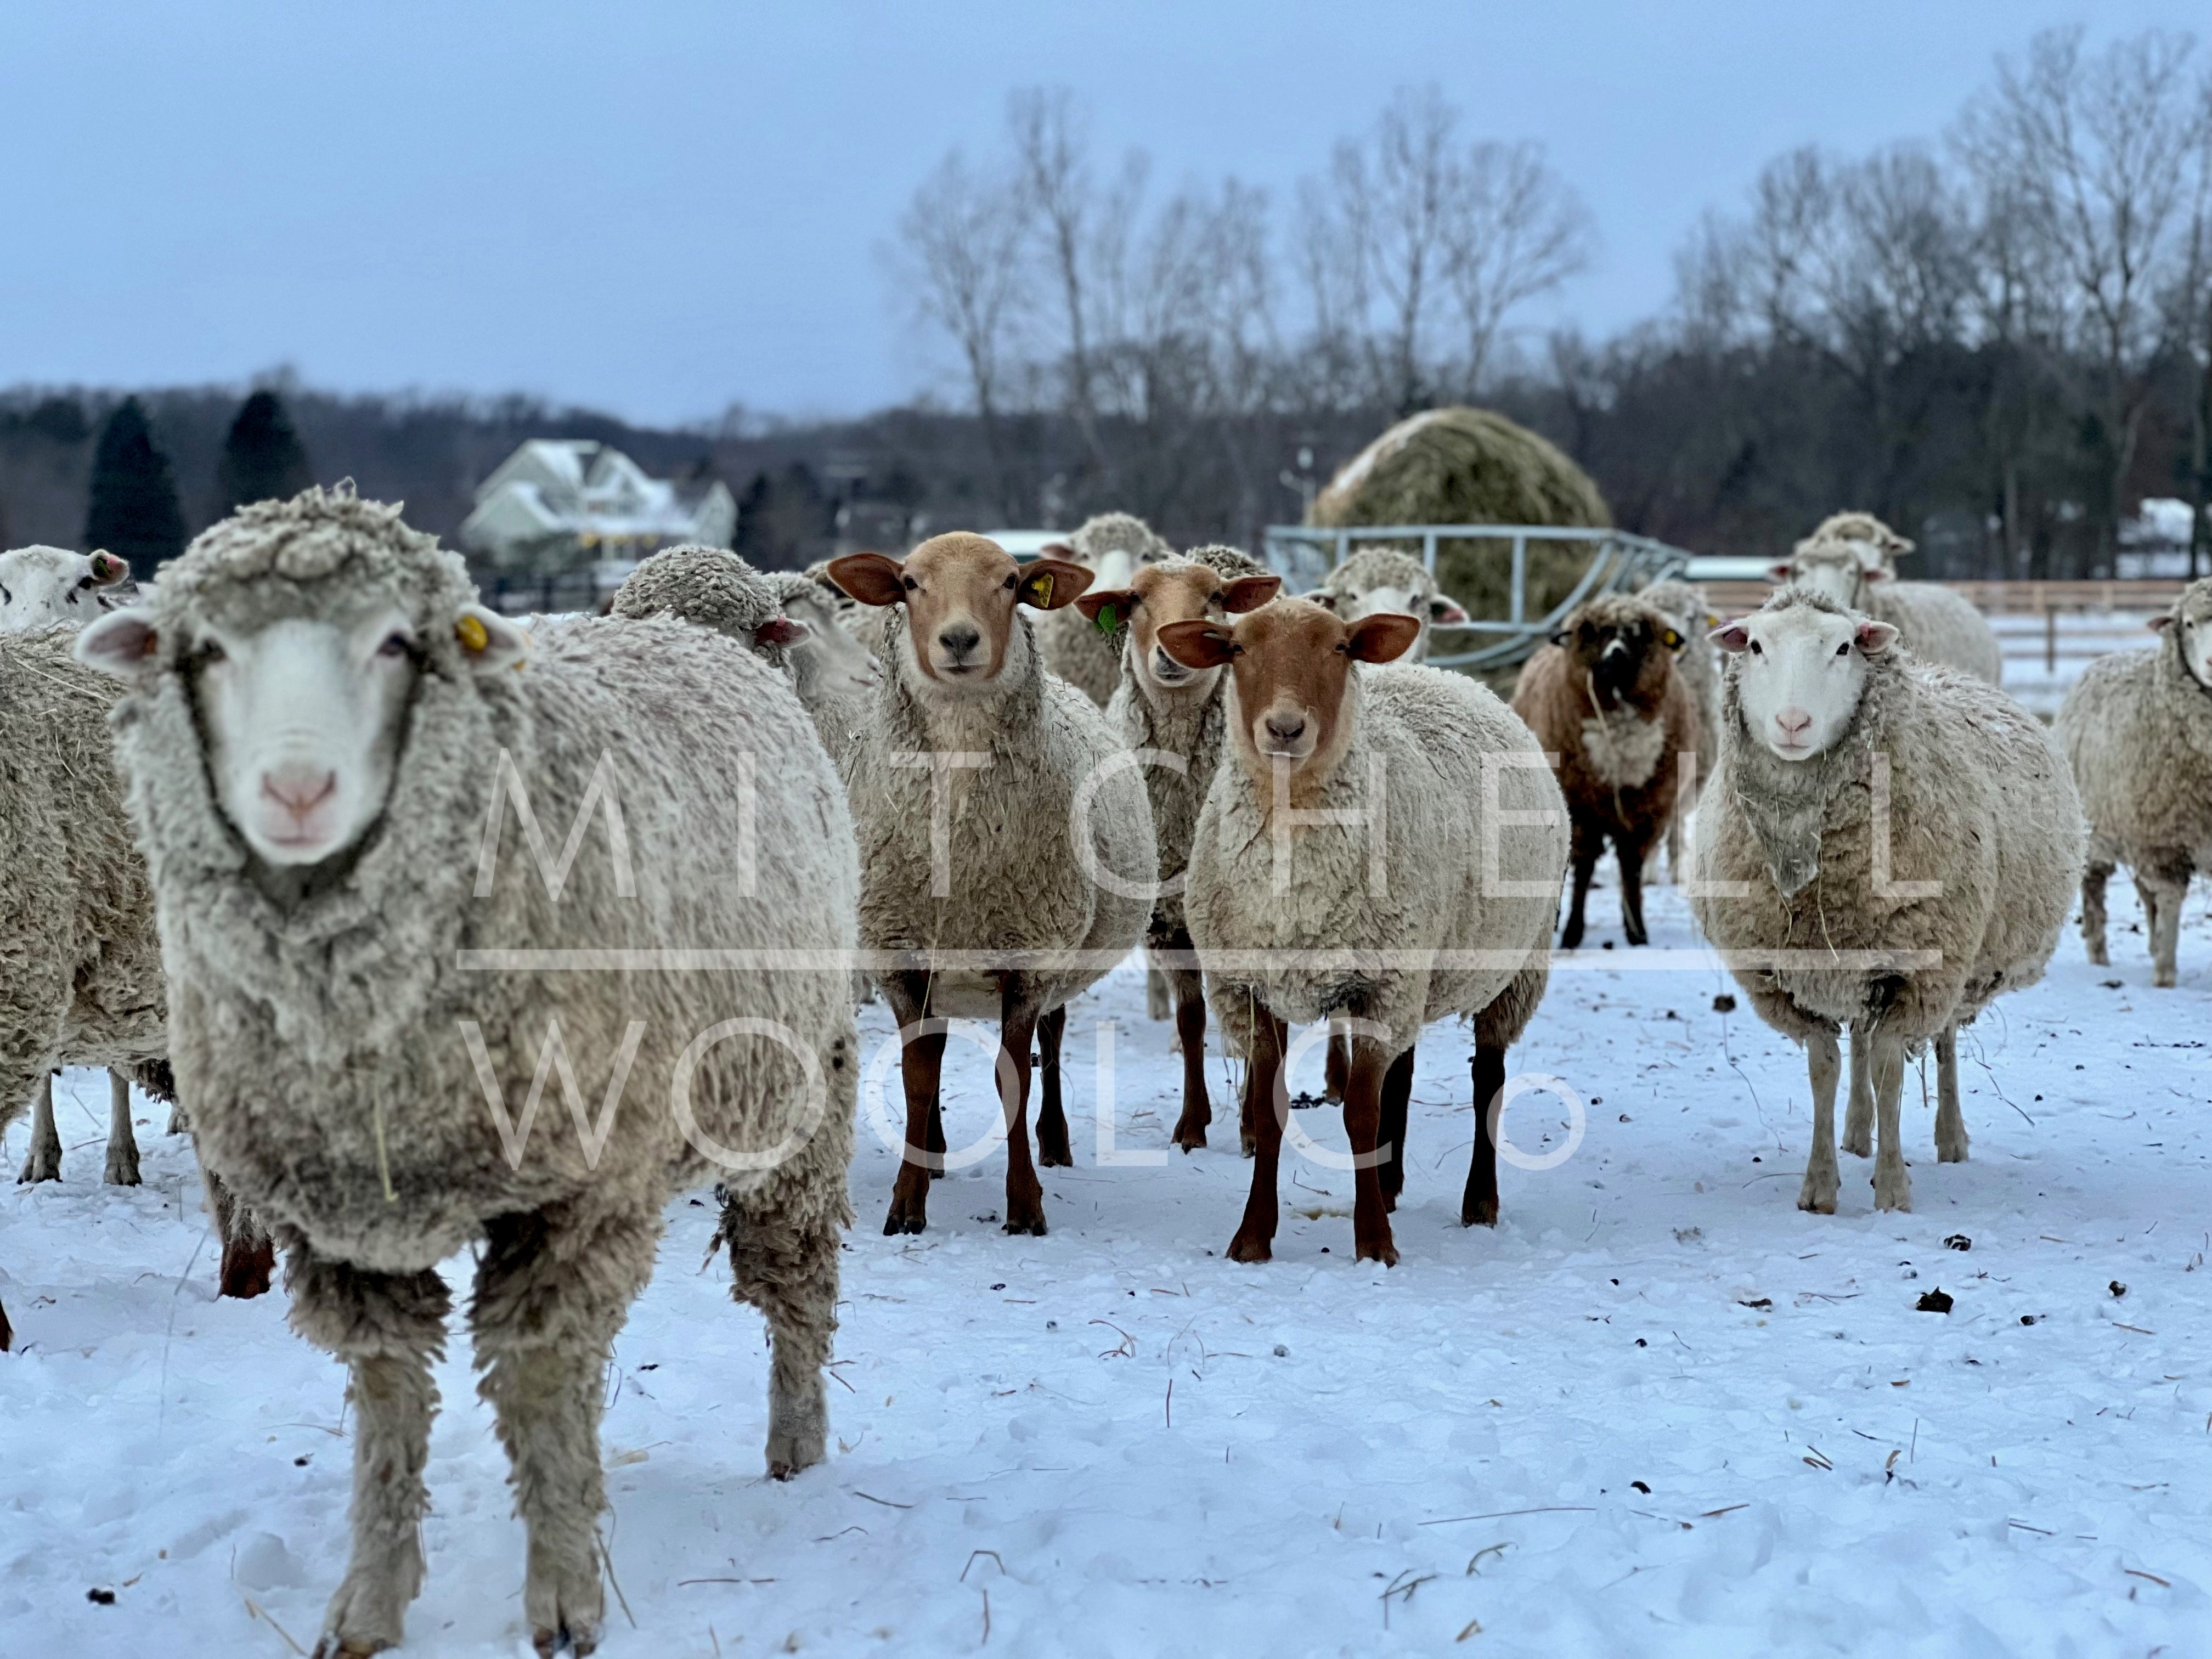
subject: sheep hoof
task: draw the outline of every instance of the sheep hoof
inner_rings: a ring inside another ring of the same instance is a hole
[[[1962,1163],[1969,1161],[1968,1147],[1964,1141],[1949,1144],[1938,1144],[1938,1163]]]
[[[122,1186],[139,1186],[142,1182],[138,1156],[134,1146],[126,1152],[112,1147],[108,1152],[103,1175],[103,1184]]]
[[[1463,1201],[1462,1215],[1462,1224],[1470,1227],[1476,1226],[1496,1227],[1499,1218],[1499,1202],[1496,1197]]]
[[[1071,1151],[1064,1137],[1056,1144],[1041,1144],[1038,1157],[1038,1162],[1041,1167],[1073,1167],[1074,1164]]]
[[[1875,1192],[1875,1206],[1878,1210],[1909,1212],[1911,1209],[1910,1180],[1901,1167],[1894,1170],[1879,1167],[1873,1183]]]
[[[2108,949],[2103,943],[2090,945],[2087,950],[2087,961],[2092,965],[2100,967],[2109,966]]]
[[[227,1242],[223,1248],[219,1278],[220,1295],[240,1299],[251,1299],[270,1291],[274,1267],[273,1243],[265,1238],[252,1243],[237,1241]]]
[[[370,1656],[391,1650],[395,1644],[374,1638],[339,1639],[333,1634],[325,1634],[313,1651],[313,1659],[370,1659]]]
[[[1397,1265],[1400,1256],[1393,1243],[1386,1240],[1379,1243],[1359,1244],[1356,1253],[1356,1261],[1378,1261],[1387,1267]]]
[[[2154,969],[2154,986],[2158,988],[2173,988],[2177,983],[2177,973],[2174,969],[2160,967]]]
[[[541,1628],[532,1629],[532,1646],[543,1659],[552,1659],[553,1655],[565,1650],[580,1656],[592,1654],[597,1649],[596,1631],[590,1628],[579,1632],[564,1625],[557,1631]]]
[[[1245,1263],[1262,1263],[1272,1261],[1271,1240],[1249,1233],[1241,1229],[1228,1248],[1226,1254],[1230,1260]]]
[[[1172,1135],[1172,1142],[1188,1153],[1207,1146],[1206,1128],[1211,1121],[1210,1111],[1201,1115],[1187,1112],[1179,1119]]]
[[[19,1174],[19,1185],[60,1180],[58,1153],[34,1144]]]
[[[1013,1212],[1004,1224],[1003,1231],[1009,1235],[1047,1236],[1048,1227],[1040,1203],[1034,1213]]]
[[[1256,1155],[1256,1140],[1247,1133],[1240,1137],[1241,1155],[1246,1158],[1254,1158]]]
[[[1873,1151],[1871,1129],[1854,1130],[1847,1127],[1841,1143],[1843,1152],[1862,1158],[1872,1156]]]
[[[1814,1213],[1832,1215],[1836,1213],[1838,1206],[1838,1194],[1833,1183],[1825,1186],[1816,1183],[1808,1176],[1796,1203],[1801,1210]]]

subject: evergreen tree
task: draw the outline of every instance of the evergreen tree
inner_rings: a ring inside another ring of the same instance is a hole
[[[88,550],[104,549],[129,562],[135,574],[149,575],[162,562],[182,553],[187,537],[169,460],[154,441],[144,410],[134,396],[114,410],[101,431],[94,460],[84,545]]]
[[[283,403],[275,392],[265,389],[253,392],[244,403],[228,431],[218,465],[217,495],[227,512],[256,501],[291,497],[313,482],[307,458]]]

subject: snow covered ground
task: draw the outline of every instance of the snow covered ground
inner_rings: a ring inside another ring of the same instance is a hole
[[[1249,1172],[1229,1133],[1194,1158],[1166,1152],[1178,1083],[1133,964],[1077,1006],[1069,1029],[1077,1170],[1048,1172],[1049,1238],[1000,1235],[1002,1154],[936,1187],[927,1236],[881,1237],[893,1157],[863,1132],[829,1463],[786,1486],[762,1479],[766,1364],[758,1317],[728,1301],[722,1262],[700,1274],[711,1211],[684,1199],[607,1376],[608,1547],[621,1593],[602,1651],[618,1659],[769,1653],[1733,1655],[1794,1653],[2152,1655],[2212,1652],[2212,930],[2200,886],[2183,939],[2181,988],[2156,993],[2124,884],[2115,887],[2116,968],[2091,969],[2070,932],[2045,985],[1999,1006],[1961,1048],[1973,1162],[1938,1167],[1917,1080],[1907,1080],[1916,1212],[1875,1216],[1865,1164],[1846,1158],[1844,1214],[1824,1219],[1794,1209],[1809,1123],[1802,1058],[1743,1012],[1715,1011],[1726,979],[1710,965],[1646,973],[1618,948],[1561,971],[1514,1068],[1556,1074],[1588,1100],[1586,1139],[1559,1168],[1501,1170],[1505,1216],[1494,1234],[1455,1224],[1471,1130],[1466,1041],[1440,1028],[1423,1045],[1395,1270],[1352,1262],[1348,1176],[1303,1163],[1271,1266],[1225,1262]],[[12,1655],[269,1656],[311,1644],[343,1559],[349,1465],[340,1369],[286,1332],[281,1297],[221,1303],[185,1155],[149,1110],[146,1187],[98,1187],[105,1081],[69,1075],[64,1182],[0,1191],[0,1282],[21,1349],[0,1361],[0,1650]],[[431,1450],[427,1588],[410,1616],[410,1653],[526,1654],[518,1603],[524,1547],[458,1330]],[[1121,1151],[1164,1153],[1158,1165],[1100,1167],[1090,1106],[1099,1018],[1119,1023],[1114,1088]],[[956,1042],[950,1128],[957,1145],[987,1121],[981,1059]],[[1533,1154],[1563,1145],[1568,1115],[1539,1093],[1508,1110],[1508,1133]],[[1671,889],[1652,899],[1656,946],[1697,945]],[[1322,1146],[1343,1145],[1336,1112],[1296,1120]],[[1607,894],[1592,904],[1599,939],[1618,924]],[[1936,1287],[1955,1298],[1948,1316],[1914,1310]]]
[[[2055,715],[2067,692],[2091,662],[2110,652],[2144,650],[2155,641],[2148,624],[2154,612],[2087,611],[2057,615],[2054,629],[2042,616],[2025,614],[1991,615],[1987,618],[1998,637],[2003,657],[2004,689],[2031,710],[2047,718]]]

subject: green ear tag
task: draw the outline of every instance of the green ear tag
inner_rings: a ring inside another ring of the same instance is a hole
[[[1110,605],[1101,607],[1095,619],[1094,625],[1102,635],[1110,635],[1117,630],[1119,624],[1115,608]]]

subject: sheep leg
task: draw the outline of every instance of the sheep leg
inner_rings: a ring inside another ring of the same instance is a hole
[[[1939,1162],[1963,1162],[1968,1159],[1968,1136],[1964,1127],[1959,1091],[1956,1027],[1947,1027],[1936,1043],[1938,1068],[1938,1097],[1935,1130]]]
[[[173,1102],[165,1134],[172,1136],[190,1132],[189,1116],[180,1104]]]
[[[1332,1020],[1325,1055],[1323,1103],[1340,1105],[1345,1099],[1352,1063],[1352,1044],[1348,1035]]]
[[[59,1180],[62,1149],[54,1118],[52,1073],[42,1074],[33,1104],[31,1137],[27,1157],[19,1176],[19,1184]]]
[[[783,1209],[747,1210],[726,1198],[719,1238],[728,1246],[735,1297],[758,1307],[768,1322],[773,1342],[767,1461],[769,1475],[781,1481],[823,1460],[826,1452],[827,1407],[824,1369],[830,1357],[839,1280],[837,1229],[833,1219],[818,1218],[810,1224],[795,1224]]]
[[[218,1293],[238,1299],[250,1299],[269,1291],[274,1265],[273,1242],[251,1210],[238,1200],[218,1175],[203,1165],[202,1172],[208,1205],[222,1243]]]
[[[1797,1207],[1811,1212],[1832,1215],[1836,1212],[1839,1187],[1834,1111],[1841,1061],[1838,1032],[1824,1030],[1813,1032],[1807,1043],[1808,1066],[1814,1108],[1812,1144]],[[1853,1046],[1855,1082],[1860,1045],[1855,1036]]]
[[[1569,915],[1560,938],[1562,950],[1577,949],[1584,935],[1586,898],[1603,848],[1602,837],[1586,832],[1578,823],[1572,827],[1571,869],[1573,877]]]
[[[1158,1021],[1168,1018],[1170,1013],[1172,972],[1162,969],[1155,963],[1148,962],[1146,969],[1147,1013],[1149,1018]],[[1187,940],[1179,948],[1186,950],[1190,948]]]
[[[1206,1145],[1206,1129],[1212,1116],[1205,1063],[1207,1012],[1204,996],[1202,975],[1194,968],[1167,970],[1174,990],[1176,1026],[1183,1061],[1183,1106],[1173,1133],[1174,1143],[1188,1152]],[[1187,937],[1182,948],[1188,949]]]
[[[2115,866],[2093,860],[2085,868],[2081,882],[2082,910],[2081,926],[2087,958],[2091,965],[2108,966],[2106,886]]]
[[[1873,1152],[1874,1105],[1868,1070],[1871,1041],[1862,1024],[1854,1023],[1850,1032],[1849,1097],[1842,1145],[1844,1151],[1859,1158],[1871,1157]]]
[[[932,1093],[929,1105],[926,1146],[928,1177],[932,1182],[943,1179],[945,1174],[944,1161],[948,1147],[943,1121],[940,1084]]]
[[[1649,849],[1649,842],[1632,837],[1615,840],[1621,884],[1620,906],[1625,940],[1632,948],[1648,945],[1648,935],[1643,914],[1642,892],[1644,860]]]
[[[1905,1045],[1888,1027],[1877,1025],[1873,1031],[1869,1069],[1878,1120],[1879,1143],[1874,1182],[1877,1210],[1911,1211],[1911,1180],[1901,1146],[1901,1102]]]
[[[1255,1007],[1246,1076],[1245,1114],[1254,1133],[1255,1157],[1245,1214],[1226,1252],[1230,1259],[1243,1262],[1269,1261],[1278,1219],[1278,1175],[1281,1142],[1289,1105],[1281,1065],[1288,1036],[1285,1023],[1265,1007]]]
[[[314,1659],[357,1659],[400,1644],[406,1607],[419,1592],[423,1570],[419,1528],[428,1505],[423,1474],[431,1423],[439,1401],[431,1366],[442,1355],[450,1293],[435,1272],[383,1275],[314,1255],[302,1243],[288,1250],[285,1283],[291,1297],[290,1322],[305,1339],[345,1361],[355,1423],[350,1553],[345,1576],[328,1607]]]
[[[133,1186],[141,1184],[139,1158],[131,1118],[130,1082],[121,1073],[110,1069],[111,1120],[103,1180],[105,1184]]]
[[[470,1315],[480,1397],[494,1407],[498,1434],[508,1454],[515,1505],[528,1535],[524,1608],[538,1653],[549,1656],[565,1642],[581,1656],[595,1649],[604,1608],[597,1519],[605,1506],[599,1438],[605,1368],[629,1306],[650,1277],[660,1232],[659,1210],[579,1215],[565,1205],[501,1217],[489,1224]]]
[[[1376,1260],[1394,1267],[1398,1259],[1384,1199],[1379,1166],[1384,1156],[1379,1147],[1385,1074],[1395,1058],[1372,1038],[1363,1036],[1355,1040],[1344,1107],[1344,1124],[1355,1164],[1354,1230],[1356,1261]]]
[[[1042,1186],[1032,1159],[1028,1131],[1029,1057],[1039,1017],[1021,974],[1009,973],[1002,980],[1000,1047],[998,1072],[1008,1156],[1004,1231],[1011,1234],[1046,1235],[1047,1226]]]
[[[1414,1050],[1410,1047],[1392,1060],[1381,1084],[1379,1144],[1382,1155],[1378,1172],[1385,1211],[1395,1212],[1404,1185],[1404,1153],[1411,1090],[1414,1075]]]
[[[1038,1162],[1044,1167],[1073,1167],[1073,1161],[1062,1100],[1060,1058],[1066,1015],[1064,1005],[1041,1016],[1037,1023],[1042,1097],[1037,1124]]]
[[[910,1033],[902,1048],[901,1071],[907,1106],[907,1120],[902,1158],[884,1231],[887,1236],[926,1231],[928,1187],[933,1170],[942,1168],[942,1152],[930,1151],[933,1122],[939,1147],[943,1146],[938,1099],[946,1035],[942,1026],[926,1026],[926,975],[897,973],[885,977],[882,985],[902,1031]]]
[[[1497,1115],[1506,1079],[1506,1048],[1481,1045],[1479,1037],[1477,1051],[1471,1062],[1476,1128],[1470,1167],[1462,1200],[1462,1224],[1494,1226],[1499,1217],[1495,1133]]]
[[[2164,867],[2154,872],[2137,869],[2136,884],[2144,907],[2154,968],[2154,985],[2158,988],[2172,988],[2177,982],[2179,931],[2191,872],[2185,864],[2178,872]]]

